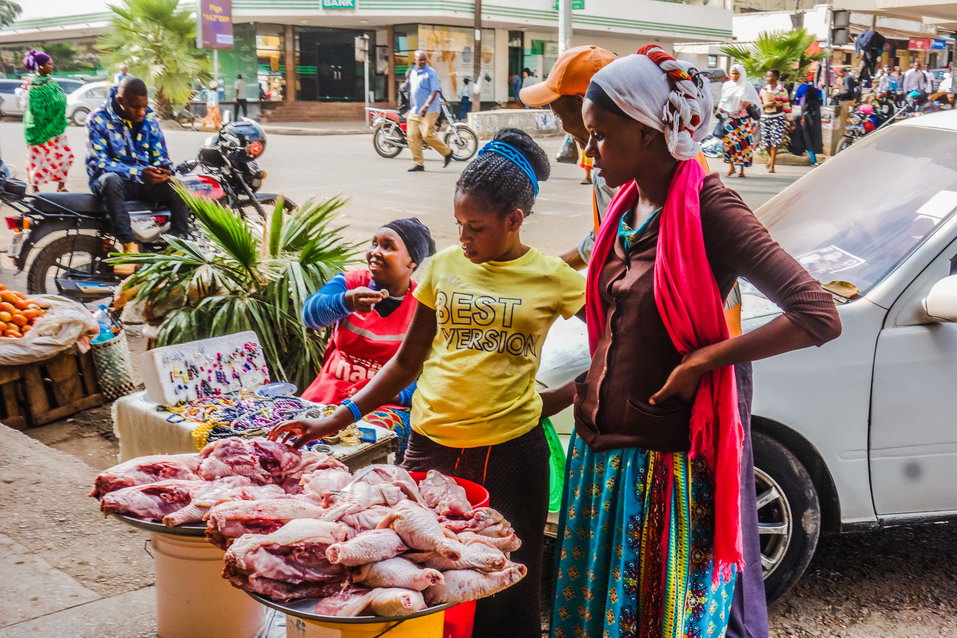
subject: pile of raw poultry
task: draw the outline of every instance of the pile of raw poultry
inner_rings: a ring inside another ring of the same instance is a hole
[[[264,439],[225,438],[210,444],[197,454],[149,456],[126,461],[98,475],[91,495],[99,500],[101,511],[176,526],[205,521],[207,540],[226,551],[223,577],[238,587],[280,602],[304,598],[319,598],[314,613],[329,616],[405,616],[443,603],[460,603],[491,595],[522,580],[526,566],[509,561],[509,554],[522,544],[502,515],[488,507],[472,508],[464,489],[452,479],[433,470],[419,483],[397,465],[372,465],[353,473],[329,455],[296,449]]]

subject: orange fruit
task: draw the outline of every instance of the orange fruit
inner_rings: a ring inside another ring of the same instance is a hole
[[[20,314],[17,314],[12,317],[10,322],[17,326],[17,327],[21,327],[27,324],[28,320],[26,317]]]
[[[32,328],[32,324],[28,324],[20,328],[22,334],[24,335]]]
[[[20,299],[14,292],[10,291],[2,291],[0,294],[0,301],[8,302],[12,304]]]
[[[29,320],[34,320],[43,314],[39,310],[33,309],[26,309],[20,313]]]
[[[9,323],[11,321],[12,317],[12,313],[4,311],[0,311],[0,321]]]
[[[23,300],[19,300],[12,303],[17,310],[25,310],[28,308],[28,304],[24,301]]]
[[[0,311],[4,311],[7,312],[12,313],[16,310],[14,305],[8,302],[4,301],[5,302],[0,302]]]
[[[0,291],[6,291],[7,289],[6,285],[0,284]]]
[[[8,329],[4,331],[4,337],[18,338],[22,337],[22,333],[18,330],[14,329]]]

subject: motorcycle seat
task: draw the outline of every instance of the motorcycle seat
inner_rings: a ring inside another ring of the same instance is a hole
[[[51,213],[66,213],[70,211],[82,214],[93,215],[106,215],[106,210],[99,197],[88,193],[45,193],[34,198],[33,205],[42,212]],[[157,204],[136,200],[126,201],[128,211],[153,210],[157,209]]]

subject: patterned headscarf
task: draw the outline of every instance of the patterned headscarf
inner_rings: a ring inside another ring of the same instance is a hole
[[[51,60],[51,56],[42,52],[34,50],[30,50],[26,54],[23,60],[23,64],[26,69],[36,72],[44,65]]]

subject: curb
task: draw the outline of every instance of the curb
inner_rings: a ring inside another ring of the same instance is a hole
[[[332,129],[312,128],[290,127],[263,125],[263,129],[267,134],[301,136],[316,136],[339,135],[349,135],[372,134],[372,129],[365,127],[350,129]]]

